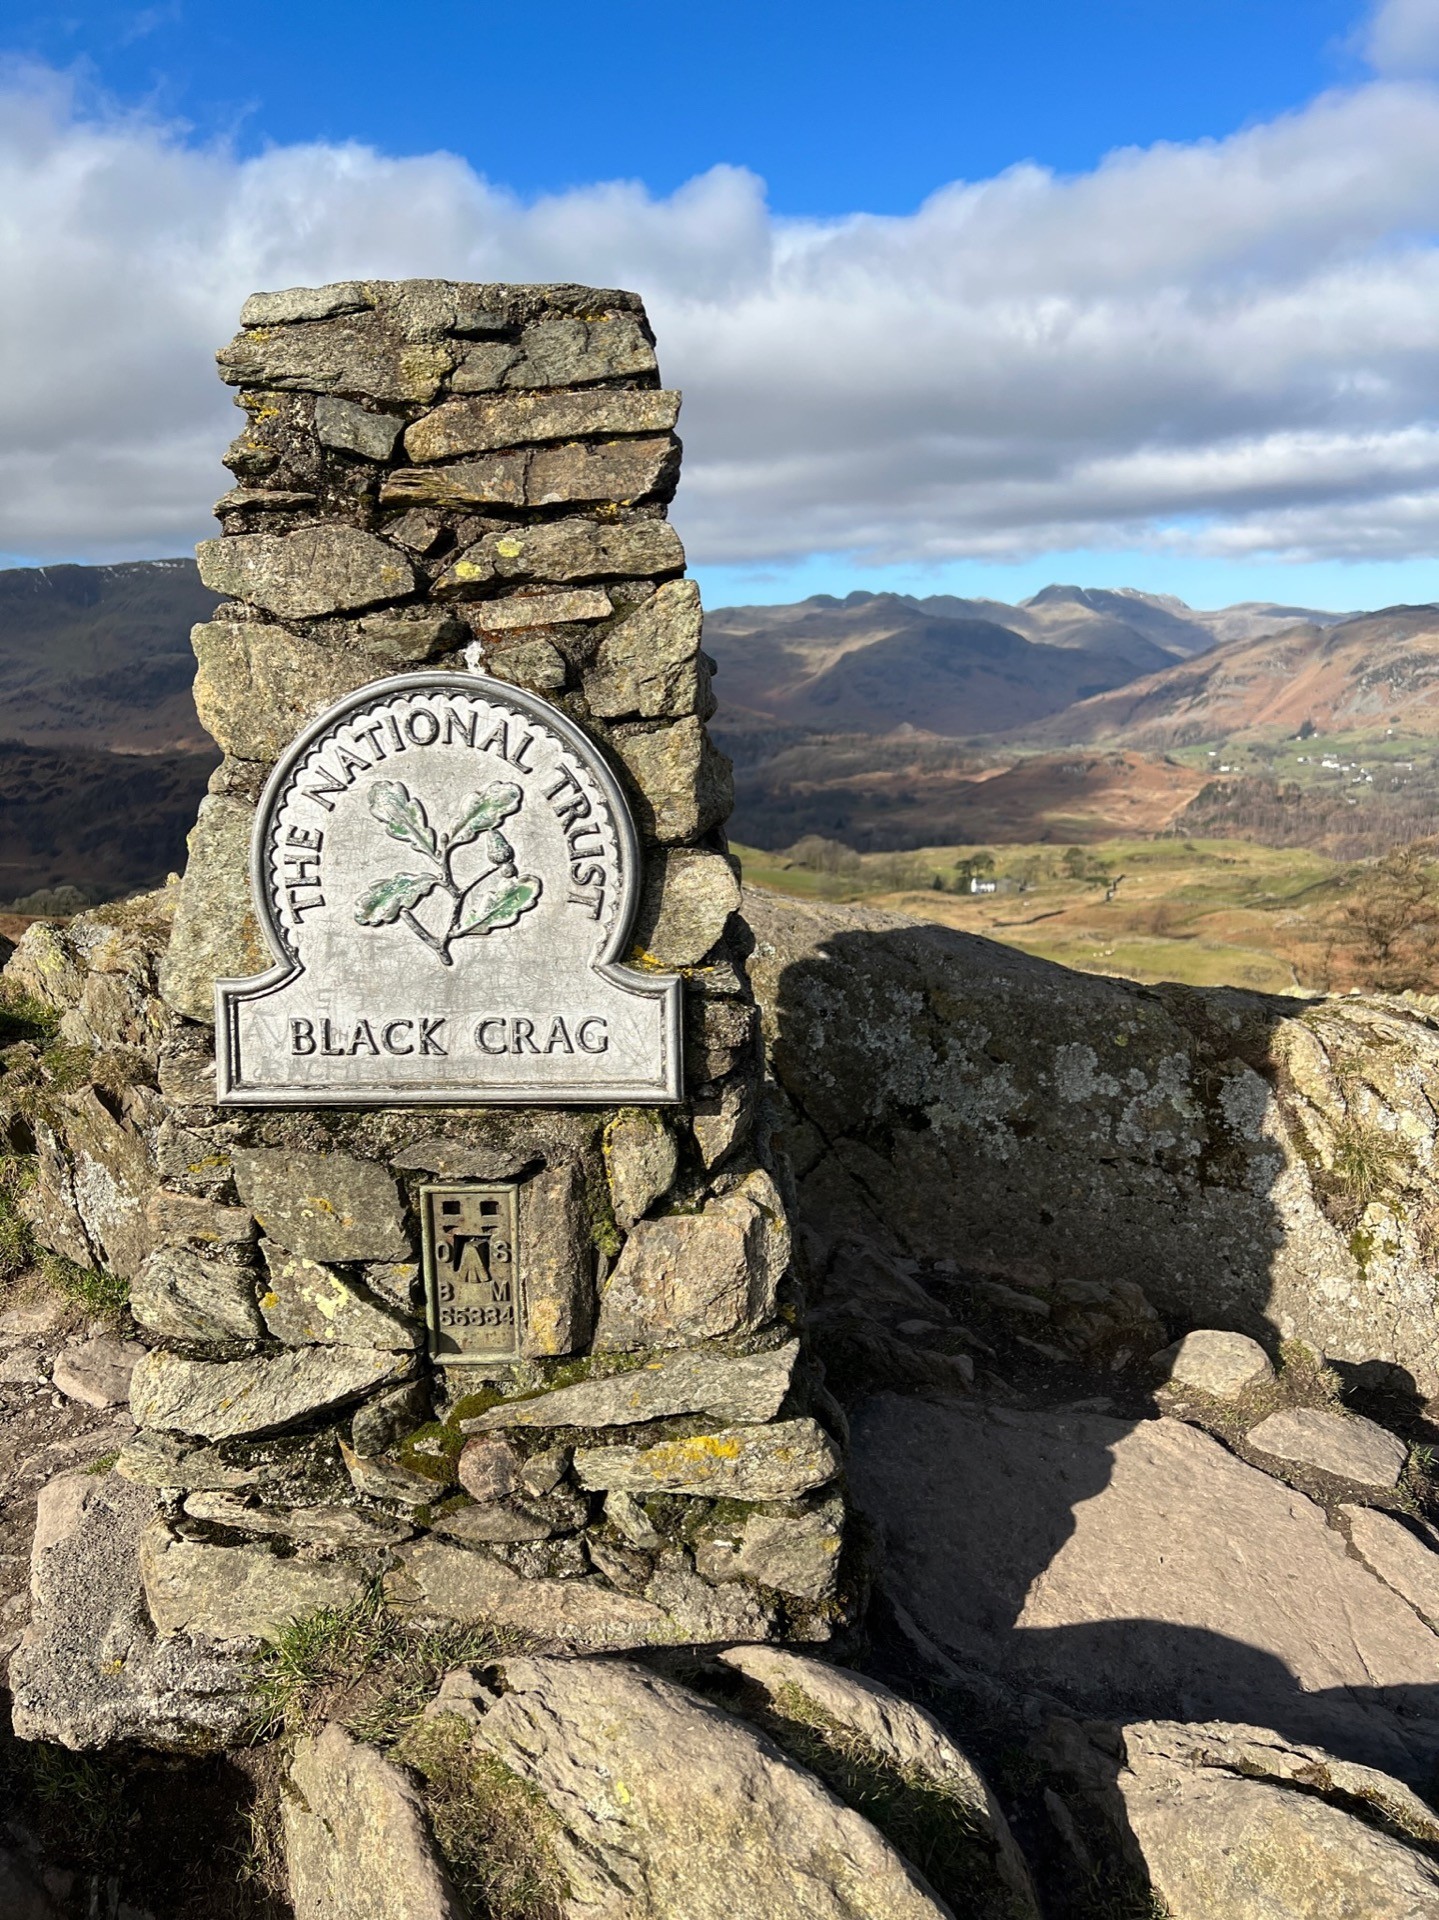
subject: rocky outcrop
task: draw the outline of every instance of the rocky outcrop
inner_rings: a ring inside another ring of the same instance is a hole
[[[558,1849],[571,1890],[571,1911],[606,1920],[766,1920],[801,1914],[808,1920],[940,1920],[950,1912],[879,1832],[761,1733],[681,1687],[628,1663],[510,1660],[504,1667],[505,1690],[479,1717],[475,1738],[541,1792],[558,1820]]]
[[[795,1117],[788,1133],[807,1225],[831,1263],[850,1233],[937,1271],[937,1288],[965,1321],[975,1278],[1028,1294],[1044,1341],[1068,1307],[1113,1316],[1116,1288],[1138,1288],[1176,1321],[1306,1342],[1327,1357],[1402,1368],[1423,1396],[1439,1392],[1439,1334],[1432,1310],[1433,1237],[1439,1217],[1435,1115],[1427,1093],[1439,1072],[1439,1025],[1416,1004],[1370,998],[1286,999],[1232,990],[1151,987],[1075,972],[974,937],[872,911],[801,903],[749,889],[745,907],[757,941],[750,964],[773,1066]],[[826,1304],[864,1313],[840,1275]]]
[[[1111,1830],[1156,1904],[1172,1920],[1328,1920],[1342,1914],[1369,1920],[1434,1920],[1439,1914],[1439,1822],[1431,1809],[1398,1781],[1370,1768],[1349,1764],[1320,1748],[1293,1744],[1264,1729],[1243,1725],[1141,1722],[1110,1733],[1057,1724],[1043,1743],[1074,1805]]]
[[[139,1538],[157,1510],[155,1495],[116,1476],[80,1472],[56,1478],[41,1493],[32,1557],[32,1619],[10,1665],[14,1728],[19,1737],[83,1750],[132,1741],[161,1749],[202,1750],[241,1740],[253,1716],[252,1675],[242,1657],[205,1639],[161,1639],[146,1607],[138,1556]]]
[[[334,1723],[297,1744],[282,1804],[285,1863],[296,1920],[464,1920],[464,1911],[433,1843],[422,1800],[405,1772]]]
[[[986,1688],[1108,1719],[1155,1715],[1250,1719],[1409,1779],[1424,1779],[1439,1753],[1439,1641],[1414,1608],[1349,1554],[1346,1539],[1315,1502],[1242,1461],[1205,1433],[1170,1418],[1130,1423],[1083,1411],[1031,1411],[885,1396],[864,1405],[853,1423],[852,1483],[858,1502],[882,1536],[887,1592],[925,1637]]]

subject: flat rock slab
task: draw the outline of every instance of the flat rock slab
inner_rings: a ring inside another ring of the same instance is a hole
[[[1439,1640],[1404,1601],[1358,1563],[1315,1503],[1239,1460],[1199,1430],[1165,1418],[1133,1425],[1091,1414],[1023,1412],[880,1396],[863,1405],[854,1421],[849,1481],[857,1500],[885,1540],[889,1590],[928,1635],[961,1663],[1097,1716],[1254,1720],[1405,1777],[1419,1778],[1439,1751]]]
[[[408,1364],[405,1355],[350,1347],[309,1347],[273,1356],[261,1355],[234,1362],[192,1361],[164,1351],[151,1351],[135,1369],[131,1389],[132,1410],[137,1426],[192,1434],[211,1440],[274,1432],[309,1415],[343,1403],[403,1375]]]
[[[246,1661],[223,1648],[187,1639],[158,1640],[146,1609],[138,1562],[139,1539],[155,1513],[156,1494],[111,1474],[74,1473],[53,1480],[40,1492],[32,1560],[30,1625],[10,1664],[14,1728],[18,1736],[86,1750],[125,1741],[162,1749],[193,1750],[224,1746],[242,1738],[253,1709]]]
[[[1409,1453],[1405,1444],[1382,1426],[1361,1417],[1312,1408],[1293,1408],[1274,1413],[1248,1432],[1247,1444],[1257,1451],[1364,1486],[1387,1491],[1397,1485]]]
[[[281,1558],[262,1544],[230,1546],[181,1539],[159,1518],[142,1533],[139,1549],[140,1570],[150,1617],[160,1635],[199,1634],[223,1640],[252,1638],[273,1641],[293,1620],[323,1609],[342,1609],[360,1598],[379,1568],[358,1559]]]
[[[412,1248],[397,1183],[372,1163],[339,1153],[257,1148],[234,1152],[235,1179],[246,1205],[277,1247],[315,1261],[394,1261],[408,1259]]]
[[[602,1920],[853,1920],[944,1920],[948,1914],[917,1873],[862,1816],[840,1803],[817,1779],[736,1717],[630,1663],[525,1659],[505,1663],[505,1692],[480,1719],[475,1738],[542,1792],[560,1823],[556,1849],[571,1886],[573,1911]]]
[[[1439,1630],[1439,1556],[1393,1515],[1356,1505],[1344,1505],[1339,1512],[1348,1525],[1351,1543],[1366,1566],[1413,1607],[1429,1625]]]
[[[296,1920],[464,1920],[465,1913],[433,1842],[421,1798],[408,1776],[374,1749],[331,1722],[316,1737],[299,1740],[281,1804],[286,1868]]]
[[[120,1340],[111,1335],[98,1335],[77,1346],[64,1349],[56,1356],[51,1375],[53,1384],[69,1398],[95,1409],[104,1409],[125,1404],[129,1398],[131,1377],[135,1367],[147,1350],[140,1343]]]
[[[501,1404],[465,1424],[466,1432],[507,1427],[598,1427],[631,1424],[698,1411],[732,1421],[763,1422],[773,1418],[787,1393],[798,1354],[798,1342],[791,1341],[768,1352],[737,1358],[702,1353],[684,1354],[652,1360],[640,1368],[578,1383],[521,1401]]]
[[[1273,1368],[1261,1345],[1243,1334],[1213,1330],[1196,1330],[1156,1357],[1156,1367],[1163,1367],[1168,1387],[1193,1389],[1227,1401],[1239,1397],[1246,1389],[1272,1377]]]

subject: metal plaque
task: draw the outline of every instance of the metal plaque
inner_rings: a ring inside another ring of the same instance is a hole
[[[216,983],[219,1100],[234,1105],[671,1102],[681,1097],[679,980],[620,965],[637,900],[637,841],[624,795],[595,742],[539,697],[476,674],[441,672],[401,676],[371,685],[339,702],[304,731],[277,765],[259,805],[251,859],[256,911],[277,962],[265,975]]]
[[[522,1319],[522,1290],[517,1223],[517,1188],[512,1184],[427,1185],[420,1189],[429,1352],[438,1363],[453,1364],[513,1358],[519,1354]]]

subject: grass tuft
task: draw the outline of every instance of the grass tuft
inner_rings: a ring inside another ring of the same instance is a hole
[[[415,1719],[397,1746],[394,1756],[420,1773],[435,1837],[449,1864],[458,1889],[470,1910],[491,1920],[561,1920],[569,1890],[554,1849],[557,1821],[543,1796],[494,1755],[474,1748],[467,1725],[458,1714]]]
[[[116,1322],[128,1304],[129,1294],[128,1283],[116,1275],[78,1265],[62,1255],[42,1249],[38,1255],[37,1264],[42,1277],[49,1287],[83,1308],[94,1317]]]

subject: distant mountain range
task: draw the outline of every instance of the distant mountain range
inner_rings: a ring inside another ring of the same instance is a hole
[[[1215,647],[1268,637],[1302,622],[1317,632],[1346,618],[1331,612],[1254,603],[1205,614],[1169,597],[1055,585],[1017,606],[988,600],[853,593],[842,600],[819,594],[795,605],[728,608],[707,613],[704,644],[720,665],[721,727],[728,732],[771,727],[876,733],[909,724],[954,739],[1018,731]]]
[[[1392,725],[1439,734],[1439,608],[1401,608],[1361,616],[1259,602],[1200,612],[1171,597],[1055,584],[1022,603],[876,593],[813,597],[795,605],[719,608],[706,614],[705,645],[719,665],[717,734],[737,764],[736,838],[775,847],[814,830],[870,847],[1081,833],[1084,818],[1112,817],[1139,832],[1160,825],[1194,797],[1195,776],[1144,756],[1253,729],[1294,733],[1306,719],[1325,731]],[[0,901],[66,882],[113,893],[141,885],[184,863],[184,837],[217,754],[194,714],[189,628],[215,605],[189,560],[0,571]]]
[[[1025,730],[1035,743],[1122,745],[1151,752],[1248,734],[1293,735],[1306,723],[1323,733],[1396,730],[1423,735],[1439,734],[1439,606],[1395,607],[1320,625],[1312,619],[1263,636],[1236,639],[1195,658],[1140,677],[1068,707]]]

